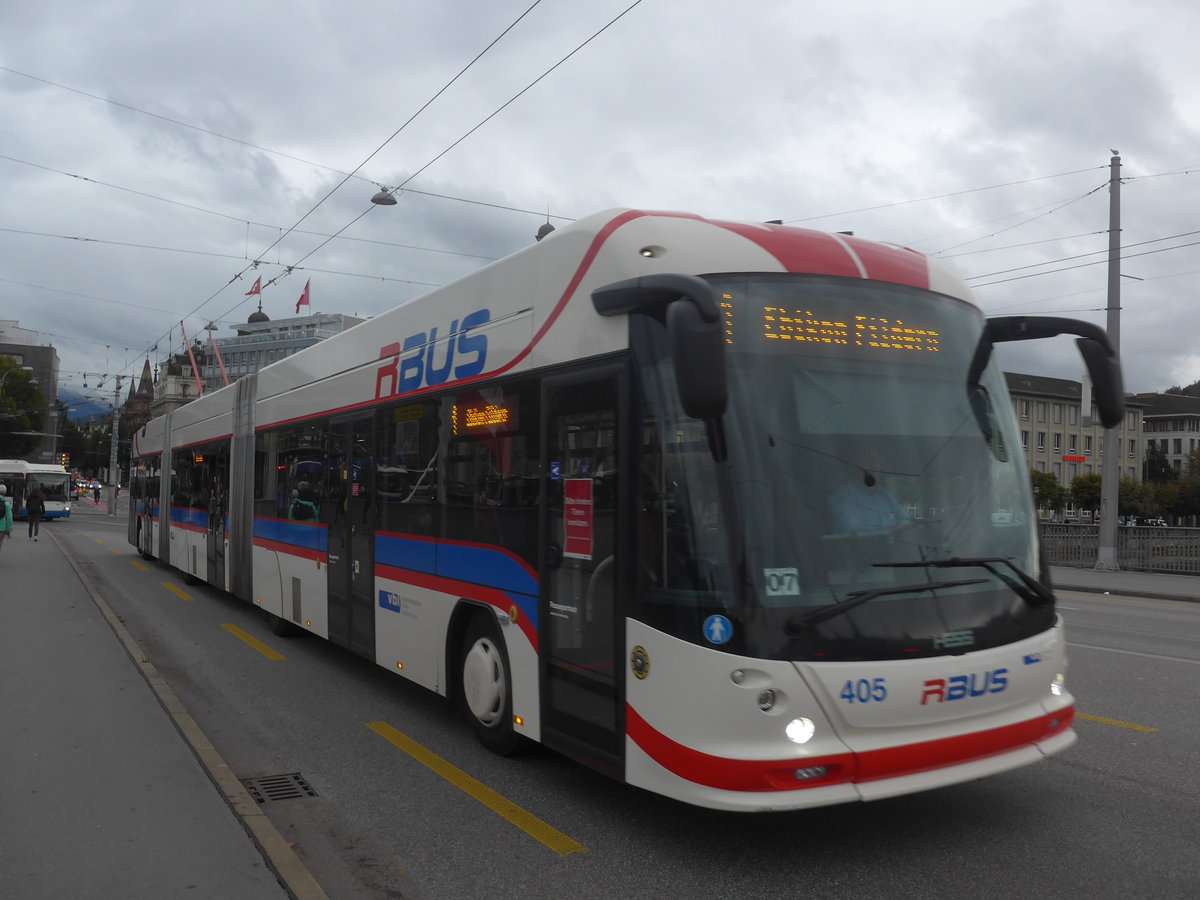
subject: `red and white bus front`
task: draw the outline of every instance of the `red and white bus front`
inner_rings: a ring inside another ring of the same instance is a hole
[[[884,797],[971,779],[1035,761],[1072,744],[1073,700],[1064,687],[1064,642],[1052,595],[1040,570],[1035,516],[1020,440],[1002,374],[994,363],[974,372],[984,316],[962,299],[918,288],[859,279],[781,274],[706,277],[722,304],[728,402],[721,420],[702,422],[683,413],[667,327],[652,314],[629,317],[645,422],[638,461],[637,592],[626,625],[626,780],[698,804],[727,809],[779,809]]]

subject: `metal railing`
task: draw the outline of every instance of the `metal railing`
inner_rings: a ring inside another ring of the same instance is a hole
[[[1122,570],[1195,575],[1200,575],[1200,528],[1176,528],[1119,526],[1117,537],[1117,562]],[[1047,565],[1086,568],[1095,567],[1098,558],[1099,528],[1095,525],[1074,525],[1041,523],[1040,530],[1042,551]]]

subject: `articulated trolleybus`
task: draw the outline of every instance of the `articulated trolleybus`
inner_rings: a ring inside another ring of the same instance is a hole
[[[616,210],[590,216],[521,251],[153,421],[135,435],[129,540],[141,551],[264,609],[277,632],[310,631],[460,703],[482,743],[501,754],[536,740],[622,781],[696,805],[732,810],[779,810],[893,796],[999,773],[1065,750],[1075,739],[1061,623],[1040,553],[1029,481],[1006,383],[991,353],[995,343],[1073,333],[1090,370],[1100,417],[1110,426],[1122,417],[1120,368],[1101,328],[1069,319],[983,316],[958,277],[916,252],[854,238],[768,224],[740,224],[675,213]]]

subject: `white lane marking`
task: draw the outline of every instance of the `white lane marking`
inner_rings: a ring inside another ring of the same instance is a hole
[[[1195,665],[1200,665],[1200,660],[1181,658],[1099,646],[1072,642],[1068,641],[1067,644],[1070,647],[1111,652],[1124,655],[1128,655],[1147,658],[1164,661],[1169,661]]]

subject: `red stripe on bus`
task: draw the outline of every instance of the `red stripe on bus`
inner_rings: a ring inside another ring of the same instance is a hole
[[[756,226],[733,222],[713,221],[714,224],[733,232],[758,245],[775,257],[788,272],[872,279],[928,289],[930,281],[927,259],[922,255],[909,249],[888,247],[851,236],[835,236],[822,232],[785,226],[766,224]],[[862,265],[865,275],[854,261],[854,255]]]
[[[789,272],[859,278],[863,277],[852,256],[838,239],[826,233],[804,229],[763,224],[758,226],[714,220],[713,224],[732,232],[756,244],[769,253]]]
[[[516,605],[506,592],[497,589],[406,569],[383,565],[376,565],[376,573],[378,577],[442,593],[450,594],[484,603],[508,615]],[[519,615],[515,622],[529,641],[535,651],[538,647],[538,636],[531,620],[526,615]]]
[[[685,780],[716,789],[739,791],[793,790],[842,783],[858,783],[905,776],[966,763],[1008,752],[1032,744],[1069,729],[1074,717],[1073,707],[1015,724],[963,735],[864,752],[768,760],[743,760],[714,756],[682,745],[653,728],[631,706],[626,705],[626,726],[629,737],[659,765]],[[810,768],[823,765],[828,770],[824,777],[798,781],[794,773],[799,768]]]
[[[906,285],[927,290],[930,286],[929,263],[926,257],[915,251],[904,248],[883,246],[879,244],[850,236],[844,236],[845,240],[862,262],[867,271],[867,277],[871,279]]]
[[[327,562],[327,552],[256,537],[252,540],[254,546],[269,550],[319,562]]]

